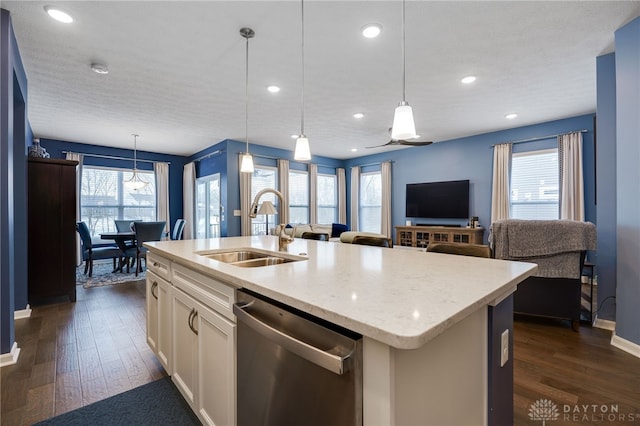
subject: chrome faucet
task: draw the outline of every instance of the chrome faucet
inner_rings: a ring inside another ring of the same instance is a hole
[[[266,193],[273,193],[279,198],[280,202],[279,204],[280,208],[280,218],[283,217],[282,213],[285,207],[284,204],[284,198],[282,194],[278,191],[274,189],[270,188],[266,188],[257,193],[250,208],[249,215],[250,218],[256,218],[258,211],[260,198]],[[294,236],[285,233],[285,224],[279,224],[280,230],[278,235],[279,239],[279,250],[283,251],[286,250],[286,246],[294,240]],[[295,227],[294,232],[295,234]]]

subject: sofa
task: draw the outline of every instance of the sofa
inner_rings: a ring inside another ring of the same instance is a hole
[[[514,313],[558,318],[570,320],[574,331],[578,331],[581,307],[581,276],[587,250],[596,250],[596,227],[593,223],[564,220],[526,220],[508,219],[495,222],[491,225],[489,239],[495,258],[535,263],[539,266],[536,273],[519,284],[514,296]]]
[[[301,238],[303,233],[308,232],[323,234],[328,234],[331,240],[338,241],[342,233],[349,230],[348,225],[334,223],[332,224],[310,224],[286,225],[285,229],[285,233],[294,237],[295,238]],[[281,227],[281,225],[279,225],[273,229],[271,233],[273,235],[279,235]]]

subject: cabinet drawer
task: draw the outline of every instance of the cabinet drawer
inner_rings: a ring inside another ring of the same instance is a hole
[[[232,306],[235,302],[235,289],[231,286],[177,264],[173,264],[172,269],[172,282],[174,286],[181,289],[196,299],[220,314],[223,315],[235,323],[235,316],[232,312]]]
[[[167,259],[151,252],[147,252],[147,268],[162,278],[168,281],[171,281],[171,262]]]

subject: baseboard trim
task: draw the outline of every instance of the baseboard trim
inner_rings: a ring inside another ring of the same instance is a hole
[[[611,331],[615,331],[615,325],[616,325],[615,321],[607,320],[596,318],[593,324],[593,328],[594,327]]]
[[[19,349],[16,342],[14,342],[10,353],[0,354],[0,368],[10,365],[13,365],[17,363],[20,352],[20,347]]]
[[[621,337],[616,335],[614,331],[611,341],[611,345],[626,352],[639,358],[640,358],[640,345],[627,340]]]
[[[21,310],[18,310],[14,312],[14,320],[22,319],[31,317],[30,316],[32,311],[29,304],[27,304],[26,308]]]

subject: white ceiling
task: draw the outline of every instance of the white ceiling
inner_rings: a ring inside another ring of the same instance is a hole
[[[132,133],[139,133],[138,149],[180,155],[190,155],[227,138],[245,141],[245,41],[238,29],[249,25],[256,33],[249,46],[249,143],[292,150],[294,142],[289,136],[300,132],[301,77],[301,22],[299,1],[132,1],[4,1],[1,7],[10,10],[28,81],[29,117],[35,136],[124,148],[133,147]],[[450,2],[406,1],[406,100],[413,106],[417,130],[426,139],[438,141],[595,112],[596,92],[595,57],[614,50],[614,31],[640,14],[640,1],[516,2]],[[402,97],[401,26],[401,1],[305,1],[305,128],[313,154],[345,159],[383,151],[363,147],[387,142],[394,109]],[[50,19],[43,9],[48,4],[59,6],[74,16],[76,22],[66,25]],[[359,34],[362,25],[372,22],[383,24],[383,32],[377,39],[366,39]],[[110,73],[101,76],[90,71],[91,62],[107,63]],[[474,85],[464,86],[459,80],[470,73],[479,77]],[[265,90],[270,83],[283,87],[276,96]],[[506,121],[504,114],[515,111],[520,117]],[[351,117],[356,111],[366,114],[360,121]]]

